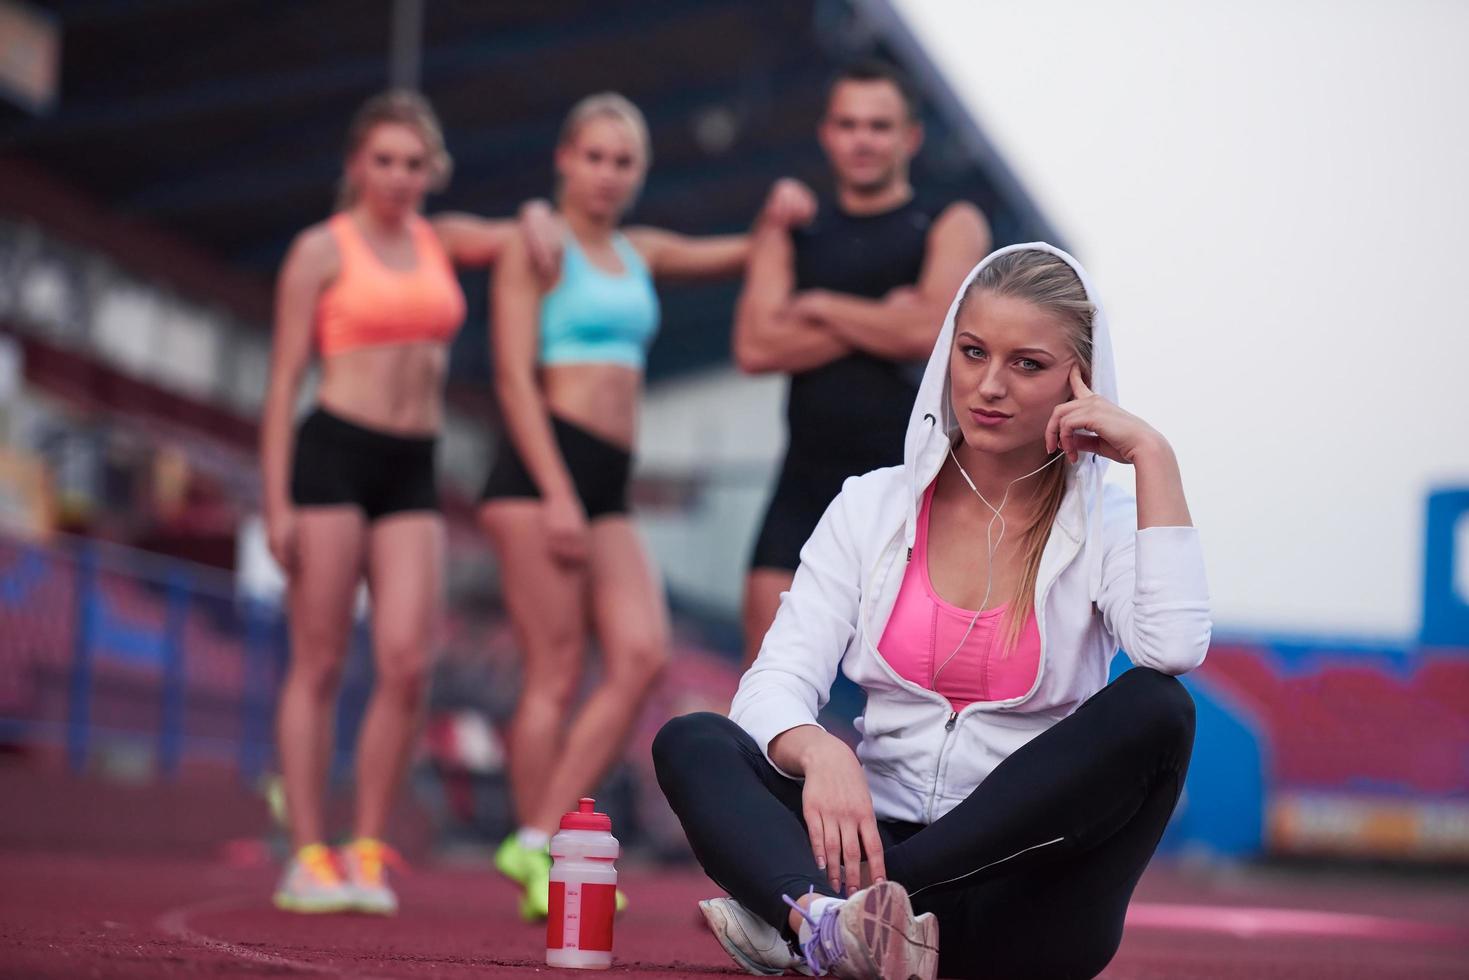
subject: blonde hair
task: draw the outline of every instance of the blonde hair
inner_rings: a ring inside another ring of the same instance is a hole
[[[344,159],[350,161],[360,150],[375,127],[385,124],[398,124],[414,129],[427,148],[430,179],[429,189],[435,191],[445,188],[452,174],[453,162],[446,148],[441,125],[429,101],[418,92],[396,88],[371,97],[355,113],[348,130]],[[338,210],[346,209],[356,203],[358,192],[344,170],[338,189]]]
[[[567,113],[565,122],[561,123],[561,133],[555,142],[557,148],[568,147],[581,135],[583,126],[595,119],[615,119],[633,131],[643,155],[642,164],[643,176],[648,175],[648,167],[652,165],[652,140],[648,136],[648,120],[643,119],[642,111],[625,96],[615,93],[596,93],[571,106],[571,112]],[[561,175],[557,174],[557,199],[561,194]],[[637,186],[642,189],[642,178]]]
[[[643,156],[642,162],[645,169],[651,164],[652,152],[650,136],[645,117],[635,104],[617,92],[603,92],[584,97],[573,106],[563,123],[557,142],[558,147],[572,145],[586,124],[595,118],[609,118],[623,122],[632,129],[640,145]]]
[[[988,264],[971,282],[960,301],[955,318],[957,323],[970,299],[981,290],[1024,300],[1056,316],[1086,380],[1090,381],[1092,366],[1092,327],[1095,309],[1075,271],[1063,259],[1044,251],[1030,249],[1006,253]],[[1046,468],[1033,489],[1031,499],[1040,501],[1032,521],[1021,533],[1022,575],[1008,603],[1002,644],[1006,656],[1017,643],[1034,603],[1039,564],[1065,492],[1066,470],[1064,464]]]

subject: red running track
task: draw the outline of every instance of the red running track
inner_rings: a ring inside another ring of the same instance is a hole
[[[0,850],[0,977],[51,978],[235,977],[526,978],[544,974],[541,931],[517,922],[512,891],[485,868],[430,867],[400,878],[403,913],[390,919],[349,916],[303,917],[276,912],[266,901],[275,873],[269,868],[238,869],[204,858],[81,855],[72,851]],[[1187,980],[1191,978],[1405,978],[1469,978],[1469,885],[1459,882],[1273,872],[1238,873],[1207,878],[1155,870],[1143,879],[1121,951],[1104,975],[1112,980]],[[697,874],[631,870],[624,876],[633,907],[617,924],[617,976],[666,980],[733,973],[729,962],[712,938],[698,926],[694,902],[712,891]]]

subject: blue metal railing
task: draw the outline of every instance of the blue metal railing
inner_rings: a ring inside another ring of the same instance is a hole
[[[277,606],[236,595],[233,575],[213,569],[87,540],[65,539],[49,547],[0,538],[0,693],[0,723],[5,739],[22,743],[62,743],[69,767],[82,772],[93,758],[100,739],[148,742],[157,771],[167,779],[176,775],[186,756],[231,757],[241,777],[252,781],[272,763],[274,696],[286,662],[285,618]],[[353,646],[366,647],[363,636]]]

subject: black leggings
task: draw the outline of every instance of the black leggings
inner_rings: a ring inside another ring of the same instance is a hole
[[[962,802],[930,826],[879,820],[888,876],[908,889],[916,912],[934,912],[940,921],[940,973],[947,977],[1093,978],[1111,960],[1120,942],[1127,905],[1176,805],[1186,774],[1194,736],[1194,702],[1177,679],[1146,668],[1133,668],[1006,759]],[[814,860],[802,815],[802,783],[784,777],[770,765],[750,736],[725,717],[703,712],[674,719],[664,726],[652,746],[659,782],[706,873],[740,903],[785,932],[789,910],[781,896],[833,892]]]

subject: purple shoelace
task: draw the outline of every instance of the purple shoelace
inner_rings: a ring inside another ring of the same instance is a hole
[[[812,972],[818,976],[825,975],[831,965],[835,964],[844,954],[839,928],[839,918],[834,909],[829,909],[818,918],[812,916],[794,900],[787,896],[782,896],[785,903],[798,912],[812,928],[812,938],[801,945],[801,952]],[[808,893],[814,892],[813,886]]]

